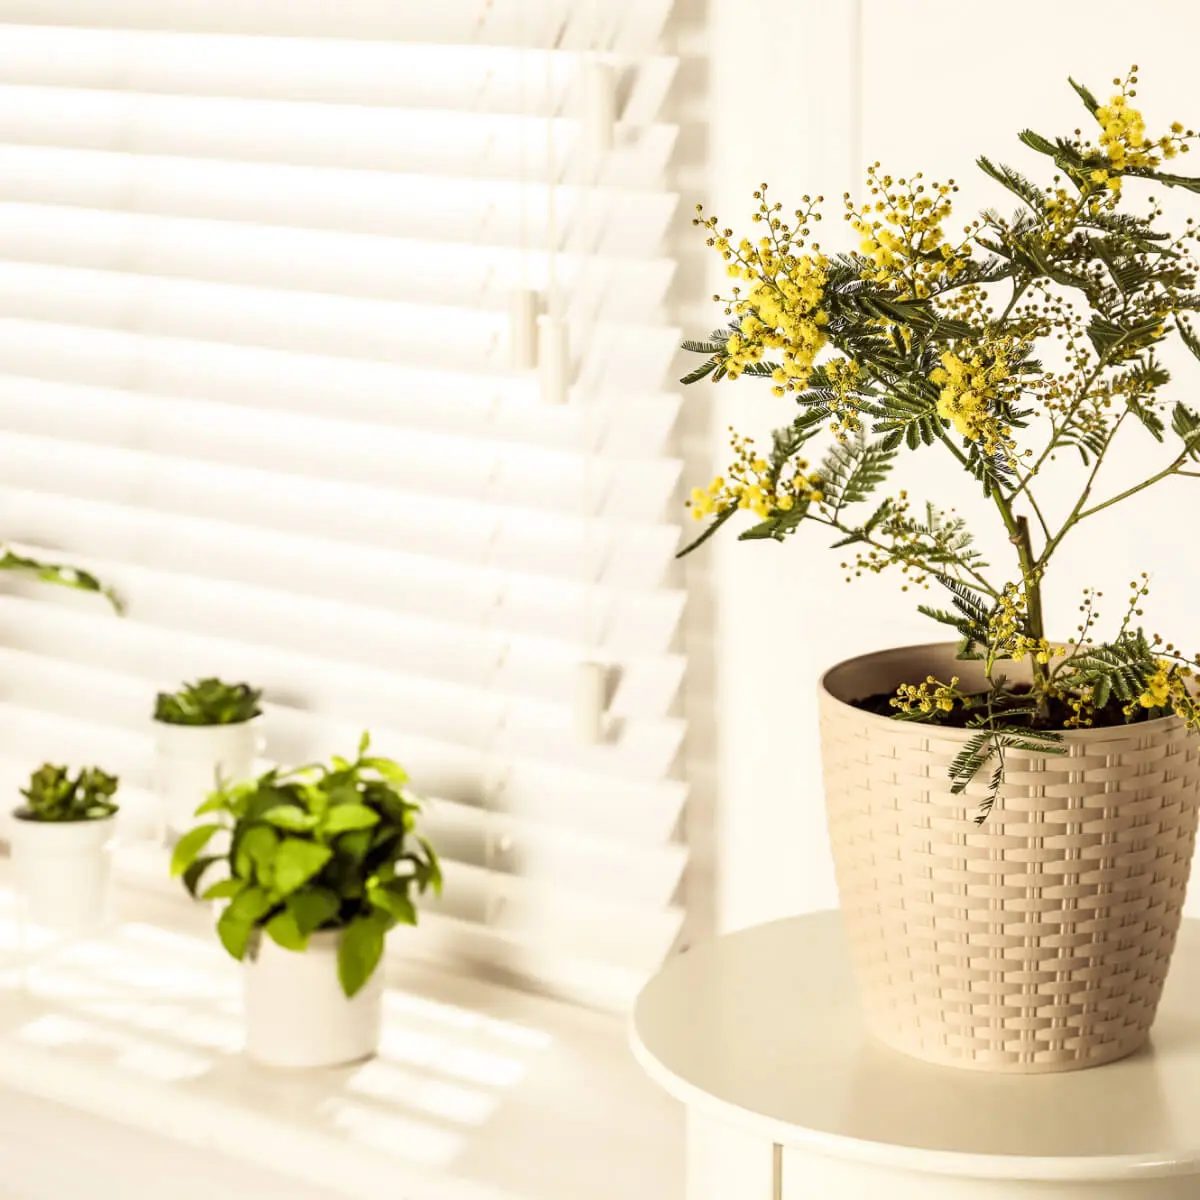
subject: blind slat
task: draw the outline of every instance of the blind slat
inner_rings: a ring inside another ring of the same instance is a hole
[[[440,0],[437,5],[396,4],[395,0],[355,0],[354,5],[331,5],[325,0],[203,0],[75,0],[1,0],[0,20],[25,23],[262,35],[453,44],[555,46],[565,49],[590,49],[596,46],[627,54],[644,55],[654,49],[674,0],[599,0],[598,5],[582,7],[573,0],[549,0],[532,10],[527,0],[495,0],[483,10],[477,0]]]
[[[69,660],[163,685],[209,673],[237,679],[254,679],[264,687],[266,698],[278,697],[310,711],[335,714],[364,728],[376,724],[481,750],[522,754],[582,771],[596,771],[626,778],[664,778],[679,748],[683,731],[682,721],[673,717],[621,719],[610,742],[583,746],[570,737],[571,711],[552,704],[427,678],[325,660],[301,652],[277,650],[227,638],[180,632],[107,615],[95,604],[37,602],[0,596],[0,612],[19,622],[19,648],[51,658]],[[4,634],[0,626],[0,644],[14,644]]]
[[[176,514],[224,521],[241,526],[327,538],[336,541],[560,577],[603,580],[634,588],[657,586],[663,579],[679,539],[676,525],[595,522],[590,529],[584,516],[513,507],[483,514],[472,501],[345,483],[291,479],[266,470],[201,463],[124,448],[102,448],[0,430],[0,471],[11,486],[133,506],[151,511],[161,528]]]
[[[0,30],[0,82],[91,89],[263,98],[419,108],[443,108],[543,116],[578,114],[580,57],[568,53],[472,45],[439,45],[258,36],[246,37],[138,30],[8,25]],[[648,55],[623,63],[630,98],[622,106],[623,120],[659,110],[677,64],[673,57]]]
[[[479,371],[509,373],[506,319],[500,314],[459,309],[429,310],[417,304],[189,280],[150,278],[134,274],[9,261],[0,265],[0,315],[35,322],[134,330],[139,333],[356,359],[434,366],[441,362],[467,364]],[[657,382],[663,378],[677,348],[679,332],[672,327],[594,326],[586,336],[576,328],[570,342],[575,387],[593,380],[613,379],[640,366]]]
[[[134,442],[141,453],[188,461],[269,471],[284,479],[344,483],[469,501],[495,508],[528,508],[568,515],[592,515],[614,522],[655,523],[663,518],[681,473],[680,460],[665,458],[618,461],[603,457],[588,463],[585,456],[405,430],[397,427],[372,430],[368,441],[361,426],[330,419],[301,418],[275,410],[260,411],[108,389],[89,389],[0,374],[0,427],[9,433],[118,450]],[[579,485],[586,470],[589,483]]]
[[[494,567],[348,546],[338,542],[234,527],[213,521],[175,517],[167,524],[152,512],[78,498],[0,487],[0,521],[23,552],[69,558],[101,573],[133,567],[180,580],[200,591],[210,582],[275,595],[282,606],[291,595],[334,601],[371,614],[380,612],[470,626],[485,625],[496,633],[595,645],[614,655],[653,655],[669,650],[685,604],[682,591],[659,588],[639,591],[592,585],[582,581],[513,574]]]
[[[394,109],[284,101],[138,94],[92,90],[0,84],[0,138],[8,142],[201,158],[229,159],[360,170],[447,174],[453,176],[516,180],[527,170],[538,177],[576,181],[597,179],[610,185],[663,172],[679,130],[666,124],[637,127],[635,137],[624,139],[601,171],[584,161],[579,123],[563,119]]]
[[[678,196],[670,191],[621,189],[591,180],[588,186],[555,185],[541,178],[500,181],[209,159],[198,161],[175,156],[7,143],[0,137],[0,197],[10,200],[253,223],[515,248],[533,255],[545,250],[625,257],[659,254],[667,226],[678,205]],[[558,221],[553,234],[542,226],[552,191]]]
[[[590,446],[596,453],[642,459],[669,452],[665,443],[680,411],[680,396],[638,391],[634,385],[595,398],[599,414],[582,405],[547,406],[535,400],[537,381],[515,376],[468,375],[454,370],[453,362],[437,369],[339,359],[103,329],[0,318],[0,371],[54,383],[75,383],[298,415],[302,414],[370,425],[369,437],[381,426],[568,449],[575,453]],[[437,405],[427,403],[431,392],[439,396]]]
[[[575,664],[589,652],[586,646],[497,630],[482,622],[473,627],[348,604],[211,581],[200,588],[193,579],[142,568],[125,568],[84,558],[79,564],[101,575],[122,594],[130,597],[126,622],[179,636],[251,643],[264,656],[302,654],[330,667],[355,665],[376,671],[480,691],[495,692],[503,702],[553,704],[569,708],[574,700]],[[669,715],[684,672],[682,655],[668,654],[614,656],[606,646],[604,652],[614,671],[609,710],[616,719],[655,720]],[[287,621],[280,621],[280,608],[287,604]]]
[[[30,204],[0,203],[0,260],[288,290],[406,303],[421,313],[438,307],[506,315],[509,292],[518,286],[544,291],[549,275],[548,256],[504,248],[489,253],[469,244],[433,244],[419,240]],[[562,314],[570,321],[598,320],[631,325],[658,321],[674,269],[672,261],[577,256],[555,262],[554,273],[568,300]]]

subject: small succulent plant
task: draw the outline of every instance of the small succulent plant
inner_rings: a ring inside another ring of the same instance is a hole
[[[47,763],[31,774],[29,784],[20,791],[28,803],[15,811],[19,819],[45,822],[71,822],[104,818],[118,812],[118,806],[112,798],[118,789],[118,778],[95,767],[82,768],[73,777],[68,767]]]
[[[174,693],[157,693],[154,716],[157,721],[169,724],[195,726],[213,726],[243,723],[261,714],[261,690],[252,688],[246,683],[228,684],[216,678],[207,678],[183,686]]]

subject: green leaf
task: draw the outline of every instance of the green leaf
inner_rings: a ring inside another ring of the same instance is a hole
[[[240,961],[244,958],[249,937],[254,927],[252,922],[246,921],[231,915],[231,911],[228,907],[218,919],[216,928],[218,936],[223,946],[232,957]]]
[[[243,889],[231,902],[218,919],[217,926],[218,937],[231,956],[240,961],[245,957],[248,940],[256,924],[272,907],[272,902],[262,889],[251,886]]]
[[[99,593],[107,599],[118,614],[123,613],[123,603],[116,593],[103,585],[97,577],[88,572],[66,564],[49,563],[19,554],[11,550],[5,550],[0,557],[0,570],[12,572],[32,579],[78,590]]]
[[[320,871],[331,858],[333,852],[329,847],[296,838],[286,838],[280,844],[274,858],[274,888],[282,898],[294,892]]]
[[[437,855],[428,839],[423,836],[418,835],[417,839],[428,859],[430,884],[435,894],[440,896],[442,892],[443,878],[439,860]]]
[[[271,863],[279,842],[279,836],[272,828],[261,824],[255,824],[243,828],[238,837],[234,848],[233,863],[234,874],[247,880],[254,877],[256,867],[263,868]]]
[[[1179,319],[1178,324],[1181,340],[1194,357],[1200,360],[1200,339],[1186,321]]]
[[[263,813],[259,819],[277,828],[292,832],[311,832],[316,826],[319,820],[316,816],[292,804],[283,804],[274,806]]]
[[[224,791],[214,791],[196,809],[194,815],[199,816],[218,811],[230,811],[229,799]]]
[[[252,885],[243,888],[233,897],[226,912],[232,914],[233,919],[253,924],[259,921],[275,904],[265,890],[257,886]]]
[[[675,558],[681,558],[692,552],[712,537],[717,531],[722,526],[739,511],[736,505],[730,505],[721,512],[706,528],[702,534],[676,553]]]
[[[698,365],[680,378],[679,382],[685,386],[699,381],[711,374],[718,365],[718,360],[714,358],[709,358]]]
[[[368,887],[368,899],[372,905],[385,911],[395,922],[415,926],[418,922],[417,909],[408,895],[408,882],[400,880],[385,884]]]
[[[1143,404],[1136,396],[1131,395],[1127,397],[1127,406],[1134,414],[1147,430],[1158,442],[1162,443],[1165,424],[1156,412],[1151,408]]]
[[[223,829],[221,825],[213,823],[197,826],[183,835],[175,845],[171,858],[170,871],[172,877],[177,877],[183,874],[215,834]]]
[[[1099,107],[1099,103],[1093,93],[1085,86],[1077,82],[1072,78],[1068,77],[1068,81],[1072,87],[1080,97],[1089,111],[1094,115]]]
[[[191,896],[195,898],[201,877],[210,866],[225,859],[225,855],[201,855],[192,861],[184,871],[182,877],[184,885]]]
[[[360,760],[365,755],[370,745],[370,736],[369,731],[364,730],[361,736],[358,744],[357,755]]]
[[[213,884],[202,894],[201,899],[208,901],[234,897],[246,887],[244,881],[234,878],[221,879]]]
[[[1177,402],[1172,415],[1172,430],[1185,442],[1185,452],[1194,459],[1200,458],[1200,415],[1181,402]]]
[[[396,787],[401,787],[409,781],[409,776],[403,767],[389,759],[375,756],[363,759],[363,766],[375,770],[383,778]]]
[[[1151,168],[1126,168],[1125,174],[1151,179],[1168,187],[1179,187],[1194,193],[1200,193],[1200,178],[1183,176],[1176,174],[1158,171]]]
[[[976,161],[980,168],[1024,202],[1029,208],[1040,215],[1046,211],[1046,200],[1044,194],[1040,188],[1018,172],[1003,164],[995,164],[985,157],[981,157]]]
[[[286,904],[287,909],[291,914],[300,933],[306,937],[337,916],[341,906],[340,898],[333,892],[324,888],[311,888],[298,891],[287,897]]]
[[[343,931],[338,951],[338,975],[344,994],[349,998],[357,994],[370,978],[377,967],[383,954],[386,933],[383,922],[376,916],[359,917]]]
[[[280,946],[288,951],[301,952],[307,948],[308,936],[299,929],[298,924],[292,912],[286,908],[270,918],[265,927],[267,934]]]
[[[1040,153],[1057,157],[1060,148],[1045,138],[1031,130],[1022,130],[1019,136],[1021,142]]]
[[[369,829],[378,824],[380,819],[379,814],[365,805],[357,804],[347,804],[331,808],[325,815],[321,823],[320,832],[328,837],[349,831]]]
[[[991,729],[987,729],[973,734],[951,763],[949,772],[952,783],[951,794],[960,794],[964,791],[976,774],[996,753]]]
[[[352,860],[356,863],[361,863],[370,849],[372,841],[372,833],[368,830],[351,830],[339,836],[337,843],[337,851],[339,858]]]
[[[834,445],[824,459],[820,472],[825,503],[834,509],[835,515],[846,505],[863,501],[886,478],[896,454],[882,439],[868,444],[861,429],[854,442]]]

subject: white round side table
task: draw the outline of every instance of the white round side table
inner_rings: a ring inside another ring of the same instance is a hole
[[[687,1106],[689,1116],[741,1131],[763,1156],[762,1189],[755,1183],[728,1195],[734,1200],[1200,1200],[1200,921],[1185,921],[1150,1046],[1123,1061],[1060,1075],[998,1076],[925,1064],[888,1049],[865,1033],[859,1018],[837,913],[822,913],[776,921],[704,942],[669,962],[641,993],[632,1016],[631,1042],[638,1061],[655,1082]],[[703,1195],[692,1180],[688,1195]]]

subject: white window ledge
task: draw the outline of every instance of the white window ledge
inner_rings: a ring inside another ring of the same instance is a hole
[[[276,1195],[271,1182],[294,1181],[292,1200],[384,1194],[422,1200],[673,1200],[683,1195],[683,1116],[640,1075],[627,1050],[622,1020],[389,956],[383,1047],[378,1058],[360,1066],[320,1072],[281,1072],[255,1067],[240,1055],[239,971],[209,935],[171,924],[124,921],[97,938],[54,948],[35,943],[0,875],[0,1125],[6,1185],[15,1197],[60,1197],[69,1179],[95,1196],[144,1194],[154,1172],[180,1200],[194,1194],[169,1182],[174,1171],[199,1195]],[[38,1132],[60,1107],[70,1108],[68,1140],[57,1126],[43,1146]],[[237,1163],[250,1173],[235,1190]]]

